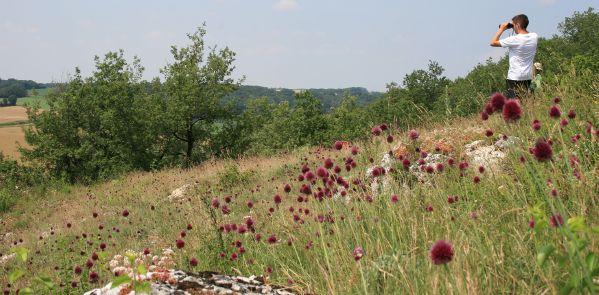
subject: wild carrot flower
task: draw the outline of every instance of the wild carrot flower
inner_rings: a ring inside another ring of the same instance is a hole
[[[551,159],[552,157],[552,148],[549,142],[542,138],[539,138],[536,143],[534,149],[533,147],[532,152],[535,157],[538,161],[546,161]]]
[[[445,264],[449,262],[453,259],[454,254],[454,250],[452,245],[448,242],[443,240],[438,240],[432,247],[430,251],[430,255],[432,262],[436,265]]]
[[[503,106],[503,110],[502,114],[505,121],[512,122],[516,121],[521,118],[522,113],[522,109],[520,103],[518,99],[508,99]]]

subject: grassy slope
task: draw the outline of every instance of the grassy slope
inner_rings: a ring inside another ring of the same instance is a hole
[[[72,273],[73,265],[83,265],[101,242],[109,243],[106,252],[109,257],[129,249],[140,250],[146,248],[156,252],[165,247],[173,247],[188,223],[194,225],[185,238],[185,248],[175,251],[179,268],[192,269],[187,262],[190,257],[197,257],[200,263],[195,270],[216,270],[230,273],[265,274],[268,267],[272,267],[271,280],[285,284],[291,280],[301,290],[318,294],[379,293],[445,294],[453,290],[456,294],[539,293],[556,293],[574,269],[568,261],[562,266],[551,260],[541,269],[535,262],[536,253],[547,243],[553,243],[563,255],[563,238],[555,228],[534,231],[528,228],[529,216],[527,208],[545,201],[544,213],[561,212],[564,217],[583,216],[587,224],[599,225],[598,188],[599,181],[597,136],[585,134],[585,121],[599,117],[597,99],[554,90],[551,94],[560,95],[563,115],[572,107],[579,114],[560,134],[558,121],[548,117],[549,99],[528,100],[524,104],[523,119],[508,125],[497,114],[484,123],[477,117],[454,120],[420,128],[422,147],[431,151],[433,141],[447,139],[455,148],[451,155],[458,161],[463,159],[463,144],[478,139],[493,141],[483,135],[486,129],[493,129],[495,139],[503,133],[523,140],[511,151],[500,172],[478,172],[478,167],[469,167],[462,178],[456,166],[435,174],[430,184],[416,183],[407,173],[398,173],[388,190],[375,195],[372,203],[358,200],[370,194],[370,189],[351,184],[349,191],[350,201],[330,199],[300,203],[296,200],[301,183],[296,180],[305,158],[314,171],[327,156],[343,167],[343,158],[349,156],[349,150],[335,151],[325,148],[304,149],[270,158],[248,158],[233,162],[220,161],[207,163],[190,170],[175,169],[153,173],[133,173],[121,179],[88,187],[66,186],[47,192],[34,192],[1,219],[0,232],[15,233],[0,245],[0,254],[9,252],[8,242],[23,239],[23,245],[32,250],[29,273],[50,275],[55,282],[79,281],[78,289],[65,288],[61,293],[77,294],[94,286],[88,283],[85,274],[78,276]],[[256,242],[253,234],[224,234],[223,249],[211,221],[209,205],[213,198],[218,198],[222,206],[227,195],[233,195],[229,216],[214,210],[218,225],[244,223],[245,217],[251,216],[263,240]],[[371,156],[378,160],[391,146],[376,140],[358,143],[360,154],[353,157],[358,164],[355,170],[340,173],[346,180],[363,179]],[[453,242],[456,257],[445,267],[432,265],[429,256],[430,246],[440,238]],[[554,138],[554,162],[538,164],[527,152],[539,135]],[[186,198],[174,202],[166,199],[172,190],[188,183],[195,183],[196,189]],[[578,155],[581,180],[574,178],[567,160],[572,153]],[[112,278],[103,260],[91,269],[100,272],[101,285]],[[231,245],[237,240],[241,241],[247,251],[234,261],[229,260],[231,254],[240,250]],[[590,242],[588,248],[597,253],[599,239],[596,235],[586,235]],[[542,130],[536,134],[529,126],[534,117],[542,121]],[[356,262],[352,252],[359,245],[366,252],[361,261]],[[406,132],[393,132],[397,140],[407,142]],[[458,195],[459,201],[451,206],[447,201],[448,195]],[[275,194],[283,196],[283,202],[278,206],[272,201]],[[575,144],[569,138],[579,132],[583,137]],[[282,190],[287,182],[294,188],[289,195]],[[390,203],[390,194],[399,195],[399,203]],[[548,197],[552,187],[558,190],[558,198]],[[276,235],[277,242],[272,244],[265,242],[270,235]],[[12,261],[1,267],[7,270],[16,268]],[[472,182],[475,174],[483,178],[479,184]],[[120,215],[125,208],[131,213],[127,218]],[[526,159],[526,165],[517,160],[522,154]],[[296,213],[304,223],[293,221]],[[252,210],[246,206],[249,200],[254,203]],[[101,213],[93,219],[92,212]],[[226,258],[218,257],[223,250]]]

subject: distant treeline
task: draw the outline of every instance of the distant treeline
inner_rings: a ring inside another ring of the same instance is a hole
[[[497,61],[490,59],[474,67],[466,76],[451,80],[443,75],[444,69],[438,62],[430,61],[427,68],[416,70],[404,76],[400,83],[390,82],[385,93],[370,93],[362,88],[299,91],[240,85],[243,81],[232,79],[236,54],[227,47],[218,50],[204,44],[205,27],[200,27],[196,33],[188,35],[190,44],[184,47],[171,47],[173,61],[162,68],[163,79],[141,80],[144,68],[138,58],[126,61],[122,50],[95,58],[96,68],[89,77],[83,77],[78,69],[70,82],[59,85],[48,97],[50,108],[47,112],[29,112],[30,128],[26,129],[25,135],[29,148],[21,150],[24,161],[37,165],[48,175],[74,182],[87,182],[108,178],[133,170],[148,170],[177,165],[189,166],[211,158],[234,157],[250,154],[267,154],[304,146],[329,145],[336,140],[354,140],[369,137],[371,126],[382,123],[403,130],[428,122],[479,113],[493,91],[504,91],[508,62],[505,56]],[[568,82],[569,91],[590,92],[599,70],[599,14],[590,8],[584,12],[577,12],[558,25],[560,35],[540,39],[536,60],[543,64],[543,82],[552,85]]]
[[[369,104],[383,97],[384,93],[380,92],[371,92],[362,87],[355,87],[336,89],[301,89],[271,88],[258,86],[242,85],[235,91],[223,99],[223,103],[232,103],[236,111],[243,111],[250,100],[262,97],[267,97],[270,103],[277,104],[283,102],[288,102],[289,106],[294,107],[296,106],[295,96],[298,92],[305,91],[309,92],[322,103],[324,112],[330,112],[332,108],[339,106],[345,97],[350,96],[355,96],[357,105],[364,106]]]
[[[50,84],[36,83],[36,82],[29,80],[6,79],[6,80],[0,78],[0,106],[12,106],[16,105],[17,99],[21,97],[26,97],[28,93],[28,90],[45,88],[52,85]]]

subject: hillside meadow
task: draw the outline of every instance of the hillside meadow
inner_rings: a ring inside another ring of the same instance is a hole
[[[374,126],[370,140],[304,148],[270,157],[244,157],[234,160],[209,161],[190,169],[173,169],[156,172],[136,172],[108,182],[90,186],[57,184],[50,190],[29,192],[11,211],[1,217],[3,267],[7,273],[17,268],[25,270],[23,277],[11,289],[38,284],[32,277],[39,276],[54,283],[51,293],[79,294],[115,279],[109,262],[116,255],[123,255],[128,251],[148,251],[150,256],[169,248],[175,250],[174,267],[191,271],[210,270],[233,274],[255,274],[267,277],[267,281],[290,286],[300,293],[327,294],[553,294],[563,292],[592,293],[597,288],[599,236],[599,182],[597,132],[599,114],[598,97],[577,93],[575,88],[559,87],[533,97],[524,98],[518,109],[507,107],[496,109],[487,121],[475,116],[426,125],[414,130],[398,130],[390,126]],[[463,146],[476,140],[490,146],[506,137],[512,140],[504,159],[495,167],[475,166],[467,156]],[[26,265],[14,258],[5,258],[15,247],[29,251]],[[423,172],[425,177],[420,179],[404,169],[406,160]],[[426,160],[429,154],[441,154],[447,159],[435,164]],[[381,159],[391,150],[394,161],[382,163]],[[173,191],[186,186],[186,193],[169,197]],[[95,280],[89,280],[92,273],[99,277]],[[9,286],[3,275],[2,286]],[[198,265],[190,265],[194,257]]]

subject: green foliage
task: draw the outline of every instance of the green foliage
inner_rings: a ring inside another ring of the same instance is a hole
[[[25,137],[32,149],[21,149],[23,155],[26,159],[39,164],[56,177],[63,177],[70,181],[81,181],[86,182],[110,177],[132,169],[148,169],[153,158],[151,149],[154,130],[147,128],[147,121],[153,120],[137,107],[143,93],[139,83],[143,69],[140,64],[139,59],[135,58],[132,64],[128,64],[121,51],[107,53],[103,59],[95,58],[96,68],[91,77],[83,79],[77,69],[74,78],[54,95],[49,96],[49,111],[38,112],[35,106],[28,106],[28,117],[34,125],[26,130]]]
[[[167,97],[165,108],[167,131],[163,136],[172,138],[185,146],[183,153],[185,155],[184,164],[189,166],[205,158],[208,153],[201,146],[210,140],[215,123],[228,115],[228,109],[221,106],[220,99],[235,90],[238,85],[230,76],[234,68],[235,53],[227,47],[218,51],[215,46],[207,51],[204,39],[206,34],[206,27],[201,27],[193,34],[188,34],[191,44],[186,47],[179,48],[172,46],[171,52],[175,61],[164,68],[162,72],[165,76],[164,90]],[[176,150],[171,152],[180,153],[182,151]]]
[[[219,185],[226,188],[232,188],[238,186],[247,184],[255,178],[255,172],[251,171],[244,171],[246,172],[240,170],[238,165],[232,163],[228,163],[225,167],[222,172],[218,172]]]

